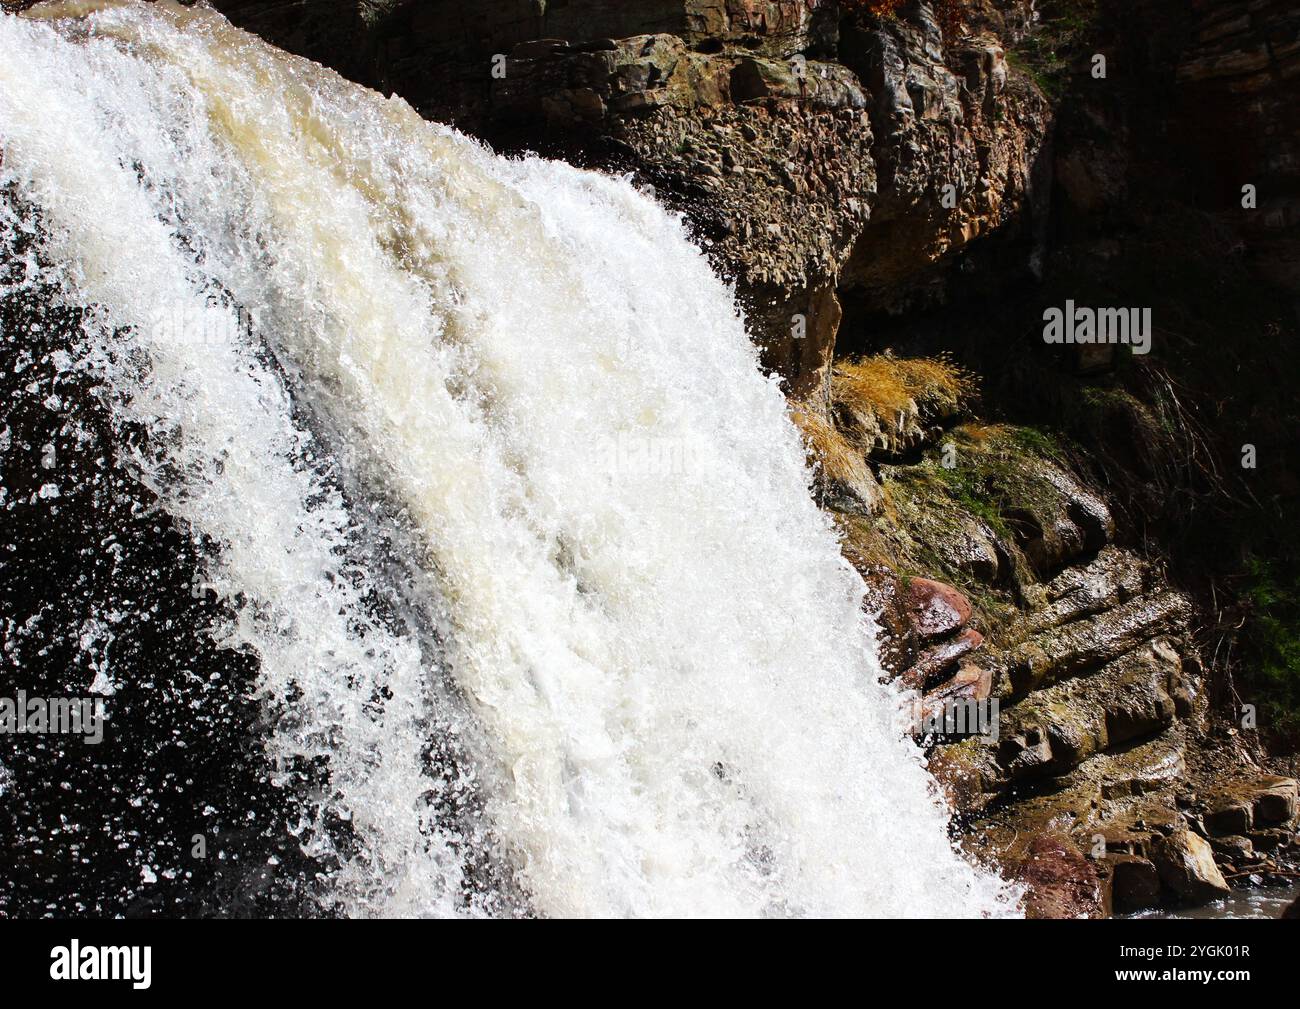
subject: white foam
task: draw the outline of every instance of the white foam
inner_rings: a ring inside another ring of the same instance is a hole
[[[420,755],[432,733],[454,731],[471,753],[487,820],[533,910],[547,915],[970,915],[1006,913],[1012,895],[955,853],[918,751],[901,733],[897,695],[877,683],[873,625],[861,615],[862,586],[809,497],[802,449],[776,385],[762,376],[731,297],[676,220],[622,181],[539,160],[507,161],[389,101],[237,32],[212,11],[159,4],[107,8],[86,21],[0,19],[0,133],[4,170],[42,211],[77,298],[101,306],[103,328],[134,326],[134,335],[101,338],[97,358],[126,416],[154,429],[160,456],[135,462],[171,512],[220,545],[210,577],[220,595],[248,599],[226,640],[260,654],[264,695],[275,706],[304,691],[274,740],[280,756],[328,754],[335,779],[327,808],[351,816],[363,849],[333,884],[353,914],[462,913],[458,846],[490,843],[486,831],[466,838],[430,820]],[[387,526],[406,529],[402,586],[385,569],[342,567]],[[427,616],[426,632],[381,624],[366,601],[373,590],[401,599]],[[325,481],[318,454],[330,447],[350,494]],[[249,316],[208,304],[213,281]]]

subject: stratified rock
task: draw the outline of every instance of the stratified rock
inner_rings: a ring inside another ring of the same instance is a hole
[[[1182,674],[1177,654],[1153,644],[1128,653],[1085,678],[1073,679],[1036,692],[1002,712],[1002,740],[997,758],[1008,781],[1046,773],[1061,775],[1094,755],[1141,738],[1153,736],[1173,724],[1178,709],[1169,691],[1180,682]]]
[[[1109,545],[1085,565],[1066,567],[1047,583],[1038,606],[1019,619],[1016,631],[1023,635],[1032,635],[1106,612],[1144,592],[1151,585],[1147,573],[1131,554]]]
[[[956,665],[959,660],[982,645],[984,636],[974,629],[968,629],[954,639],[936,644],[919,655],[911,667],[900,676],[900,683],[908,689],[924,690],[942,674]]]
[[[1221,782],[1207,794],[1205,801],[1206,809],[1203,819],[1208,832],[1216,836],[1248,835],[1253,829],[1266,830],[1272,828],[1293,826],[1297,818],[1297,783],[1295,779],[1270,775],[1233,781]]]
[[[1109,611],[1036,636],[1017,648],[1011,658],[1009,671],[1012,688],[1019,694],[1102,666],[1129,652],[1142,643],[1162,634],[1179,631],[1185,627],[1190,613],[1190,602],[1179,593],[1166,592],[1131,600]]]

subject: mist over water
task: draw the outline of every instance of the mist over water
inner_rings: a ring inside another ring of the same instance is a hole
[[[125,462],[207,551],[204,586],[228,605],[220,643],[255,654],[277,763],[323,762],[329,783],[295,833],[342,864],[327,885],[349,915],[992,915],[1012,912],[1013,894],[955,853],[919,751],[903,734],[897,694],[879,683],[872,624],[862,613],[862,585],[809,494],[804,452],[775,381],[763,376],[729,291],[675,219],[627,182],[536,159],[506,161],[453,131],[234,29],[215,12],[160,3],[45,4],[24,17],[0,16],[0,185],[13,186],[34,214],[0,221],[9,236],[38,229],[68,304],[93,307],[70,362],[107,387],[117,422],[148,430],[150,449]]]

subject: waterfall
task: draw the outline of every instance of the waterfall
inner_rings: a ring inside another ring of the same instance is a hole
[[[841,558],[833,529],[811,500],[804,451],[776,382],[762,374],[729,290],[675,218],[626,181],[534,158],[507,160],[449,129],[235,29],[211,9],[103,0],[52,4],[0,18],[0,175],[39,221],[10,210],[0,226],[11,235],[38,229],[44,256],[60,265],[59,297],[90,309],[72,356],[109,391],[116,422],[149,431],[152,450],[125,461],[206,552],[205,588],[228,603],[220,643],[256,654],[275,761],[326,760],[330,784],[316,815],[349,823],[354,842],[329,884],[349,915],[499,914],[513,900],[543,916],[934,916],[1011,914],[1015,894],[955,851],[920,751],[905,737],[900,695],[881,683],[861,579]],[[496,862],[511,891],[466,896],[467,850]],[[429,750],[455,755],[455,774],[432,775]],[[298,825],[310,846],[332,845],[320,823]],[[453,822],[436,811],[450,802],[466,812]]]

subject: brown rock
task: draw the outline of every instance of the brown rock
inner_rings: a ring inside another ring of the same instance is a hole
[[[952,668],[960,659],[981,646],[984,640],[983,635],[973,629],[968,629],[956,638],[934,645],[921,654],[907,671],[902,674],[900,681],[907,689],[923,690],[943,673]]]
[[[1158,871],[1152,862],[1139,856],[1130,854],[1118,854],[1107,857],[1111,867],[1112,902],[1115,910],[1120,912],[1135,911],[1155,907],[1160,904],[1161,886]]]
[[[986,800],[985,787],[986,772],[989,762],[988,751],[974,738],[950,745],[936,747],[928,758],[927,767],[951,808],[958,813],[968,813],[978,810]]]
[[[1248,861],[1256,856],[1252,842],[1248,837],[1234,835],[1223,837],[1213,837],[1208,840],[1217,858],[1221,861]]]
[[[1297,816],[1297,783],[1293,778],[1271,777],[1262,781],[1260,790],[1256,793],[1252,805],[1252,818],[1255,824],[1262,826],[1266,825],[1289,824]]]
[[[1153,859],[1165,886],[1184,901],[1200,903],[1224,897],[1231,891],[1215,862],[1213,852],[1208,842],[1184,827],[1169,835],[1155,838],[1152,847]]]
[[[1212,810],[1205,815],[1204,822],[1208,832],[1215,835],[1238,835],[1246,833],[1252,827],[1251,806],[1249,802],[1235,801]]]
[[[915,578],[907,584],[903,598],[903,604],[914,632],[921,641],[930,641],[947,636],[961,629],[970,618],[972,610],[971,605],[965,596],[953,587],[931,579]]]
[[[943,733],[963,735],[983,735],[996,732],[997,726],[982,724],[979,719],[983,707],[976,707],[974,703],[986,700],[991,694],[992,674],[973,663],[963,663],[958,673],[949,680],[924,696],[918,706],[921,733],[926,734],[925,726],[943,726]],[[997,712],[992,710],[990,717],[996,716]]]
[[[902,591],[899,581],[888,569],[859,559],[855,565],[863,576],[865,587],[864,609],[876,619],[880,627],[879,658],[889,675],[896,675],[912,661],[911,630],[902,601]]]
[[[1099,918],[1105,915],[1104,897],[1096,868],[1078,849],[1067,836],[1056,834],[1040,835],[1031,842],[1016,875],[1019,882],[1025,886],[1024,910],[1027,918],[1048,919]]]

